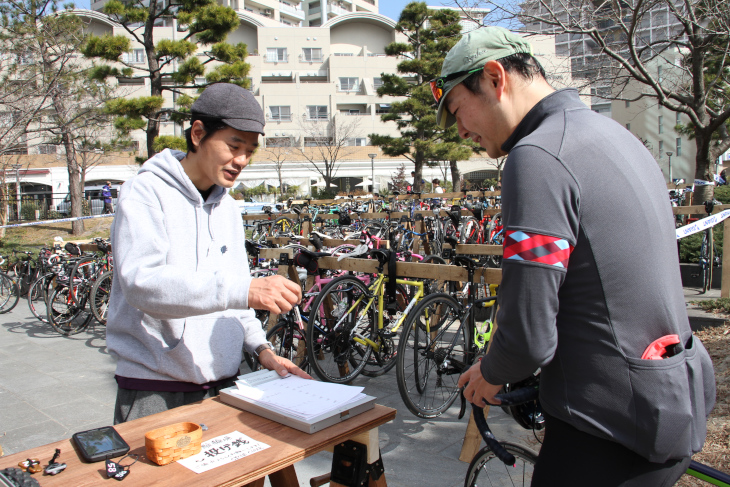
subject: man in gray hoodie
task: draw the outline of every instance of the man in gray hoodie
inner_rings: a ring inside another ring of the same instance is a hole
[[[263,135],[264,115],[251,93],[237,85],[220,83],[209,86],[193,104],[191,126],[186,132],[188,154],[167,149],[149,159],[136,176],[122,185],[111,235],[115,258],[115,274],[109,306],[107,337],[108,350],[117,361],[116,378],[118,385],[115,424],[152,414],[217,395],[220,388],[231,386],[238,373],[244,347],[267,369],[310,377],[291,362],[275,355],[253,310],[260,309],[276,313],[289,311],[302,298],[299,286],[281,276],[251,279],[245,248],[245,236],[238,209],[227,193],[257,148],[259,134]]]

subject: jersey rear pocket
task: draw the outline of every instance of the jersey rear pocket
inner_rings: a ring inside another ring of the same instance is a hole
[[[670,459],[688,458],[695,451],[701,449],[706,433],[706,406],[707,402],[705,380],[706,367],[702,362],[703,356],[709,357],[699,341],[691,336],[682,352],[672,357],[660,360],[647,360],[627,357],[634,404],[635,438],[633,450],[653,462],[662,463]],[[714,375],[712,375],[713,393],[714,398]],[[710,362],[710,374],[712,370]]]

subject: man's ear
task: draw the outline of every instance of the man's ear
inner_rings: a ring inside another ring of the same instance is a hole
[[[200,147],[200,143],[203,138],[206,134],[206,132],[203,124],[200,120],[196,120],[191,127],[191,140],[193,144],[196,148]]]
[[[501,98],[505,89],[506,73],[503,66],[497,61],[491,60],[484,64],[482,80],[489,84],[489,88],[493,90],[498,100]]]

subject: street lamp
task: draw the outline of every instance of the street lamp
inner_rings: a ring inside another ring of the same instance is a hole
[[[371,153],[367,155],[371,158],[371,193],[374,193],[374,159],[377,155],[378,154]]]
[[[17,220],[20,221],[21,217],[21,195],[19,183],[19,171],[22,167],[22,164],[12,164],[12,168],[15,170],[16,180],[16,202],[17,216]]]
[[[671,151],[667,151],[666,154],[667,155],[669,160],[668,164],[669,178],[669,182],[671,183],[673,182],[672,175],[671,156],[672,158],[673,152]]]

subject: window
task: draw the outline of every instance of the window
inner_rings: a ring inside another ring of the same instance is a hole
[[[353,77],[339,77],[340,87],[340,91],[349,92],[354,92],[359,91],[359,78]]]
[[[625,125],[626,129],[630,131],[631,129],[630,123],[626,123]]]
[[[676,112],[676,124],[680,124],[681,122],[681,114],[680,112]]]
[[[625,108],[629,108],[630,106],[630,104],[631,102],[627,100],[625,102]]]
[[[330,146],[332,143],[332,139],[329,137],[304,137],[304,146],[307,147]]]
[[[323,58],[322,52],[322,48],[302,48],[302,61],[307,62],[321,62]]]
[[[284,62],[288,62],[287,53],[287,48],[267,48],[266,58],[266,62],[275,63]]]
[[[663,133],[663,116],[658,116],[658,133],[661,134]]]
[[[269,109],[270,119],[276,121],[291,121],[291,111],[290,106],[270,106]]]
[[[662,153],[663,155],[664,150],[663,141],[659,141],[658,149],[661,158]]]
[[[383,86],[383,82],[382,77],[375,77],[373,80],[374,89],[376,90],[382,86]]]
[[[355,138],[347,138],[346,141],[346,145],[351,146],[366,146],[367,144],[367,138],[363,138],[357,137]]]
[[[682,155],[682,153],[681,145],[682,139],[680,138],[676,138],[676,150],[675,150],[677,158],[678,157]]]
[[[657,82],[660,83],[662,82],[662,66],[658,66],[657,69]]]
[[[30,52],[24,52],[26,53],[18,54],[17,56],[18,64],[23,65],[30,65],[34,63],[34,59],[32,53]]]
[[[328,111],[326,105],[322,106],[307,106],[307,118],[310,120],[326,120],[328,117]]]
[[[279,147],[292,147],[292,137],[267,137],[266,140],[266,148]]]
[[[382,114],[389,113],[390,111],[391,105],[389,104],[376,104],[376,114]]]
[[[358,115],[361,113],[359,109],[349,109],[344,112],[348,115]]]
[[[39,154],[56,154],[57,152],[57,146],[53,144],[41,144],[38,146]]]
[[[122,57],[122,61],[129,64],[145,64],[145,54],[144,49],[133,49],[132,51],[127,53],[123,53]]]

